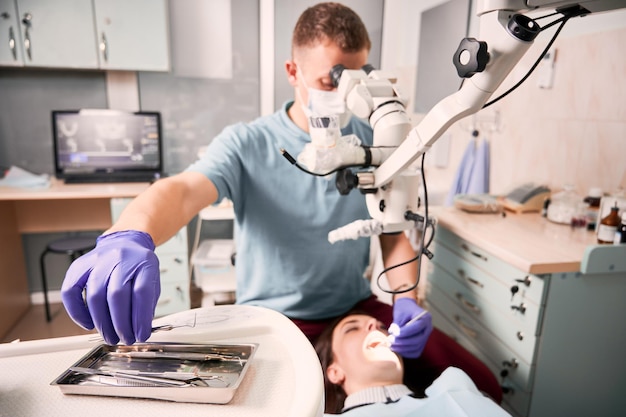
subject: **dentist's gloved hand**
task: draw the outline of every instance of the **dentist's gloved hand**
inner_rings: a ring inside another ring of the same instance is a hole
[[[420,356],[433,329],[431,314],[419,306],[415,300],[410,298],[398,298],[393,305],[393,322],[389,329],[391,344],[391,350],[400,355],[407,358],[416,358]],[[423,313],[423,315],[418,319],[412,322],[410,321]]]
[[[154,252],[155,246],[152,239],[147,233],[129,230],[98,237],[96,246],[93,250],[74,261],[66,273],[61,292],[63,303],[69,315],[77,324],[89,330],[95,327],[108,344],[115,344],[121,341],[129,345],[137,341],[143,342],[151,336],[152,321],[160,291],[159,261]],[[83,299],[83,290],[87,291]]]

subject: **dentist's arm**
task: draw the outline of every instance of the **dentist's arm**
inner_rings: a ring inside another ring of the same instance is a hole
[[[98,238],[96,248],[73,262],[68,270],[62,288],[62,300],[69,315],[78,324],[87,329],[96,328],[108,344],[115,344],[121,340],[126,344],[147,340],[151,333],[151,325],[160,291],[159,261],[154,252],[155,246],[166,241],[190,221],[199,210],[216,201],[218,192],[212,182],[199,173],[186,172],[156,182],[131,202],[114,225]]]
[[[417,304],[417,289],[394,295],[393,316],[393,322],[389,330],[393,338],[391,349],[402,356],[409,358],[416,358],[420,356],[433,329],[431,315]],[[408,239],[404,233],[380,235],[381,250],[385,267],[399,264],[413,258],[415,253]],[[386,272],[387,279],[392,290],[399,290],[408,289],[414,286],[417,278],[417,262],[412,262]]]

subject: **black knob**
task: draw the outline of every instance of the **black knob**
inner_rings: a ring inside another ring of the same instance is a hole
[[[509,372],[507,371],[509,370],[504,369],[500,371],[500,376],[503,378],[507,377]]]
[[[354,188],[358,185],[358,177],[348,169],[342,169],[337,172],[336,179],[336,187],[341,195],[347,195]]]
[[[464,38],[461,42],[453,57],[453,62],[457,70],[458,75],[463,78],[468,78],[479,72],[483,71],[489,61],[489,55],[487,49],[487,43],[483,41],[479,41],[474,38]]]
[[[513,285],[510,289],[510,291],[513,297],[518,291],[519,293],[519,286],[515,285]]]

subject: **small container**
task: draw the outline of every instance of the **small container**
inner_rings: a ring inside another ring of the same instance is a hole
[[[626,212],[624,212],[621,216],[621,223],[617,228],[615,235],[614,242],[612,243],[617,244],[626,244]]]
[[[610,244],[614,242],[618,226],[620,226],[621,222],[618,212],[619,212],[619,208],[616,203],[614,207],[611,207],[611,211],[607,216],[602,219],[599,225],[597,235],[597,239],[598,243],[603,244]]]
[[[572,222],[578,215],[580,204],[583,203],[583,198],[574,191],[573,185],[565,185],[562,191],[554,194],[550,199],[550,203],[547,208],[547,219],[553,222],[563,224],[572,225]]]

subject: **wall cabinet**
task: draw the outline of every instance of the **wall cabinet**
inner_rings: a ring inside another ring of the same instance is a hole
[[[502,224],[500,234],[471,239],[463,238],[440,225],[437,230],[434,252],[426,293],[427,305],[432,313],[435,326],[451,336],[484,362],[501,380],[504,396],[504,406],[514,416],[547,417],[561,415],[590,415],[619,416],[626,408],[626,399],[618,387],[626,387],[626,363],[623,359],[623,346],[626,341],[626,327],[620,322],[626,311],[623,300],[626,288],[626,246],[610,248],[589,246],[578,271],[571,272],[533,273],[513,265],[485,249],[481,244],[489,240],[497,241],[509,231]],[[536,233],[534,239],[547,238]]]
[[[169,60],[167,13],[167,2],[163,0],[135,0],[131,1],[123,0],[94,0],[96,29],[100,55],[99,60],[101,69],[120,70],[153,71],[168,71],[170,67]]]
[[[0,41],[0,65],[35,67],[155,71],[169,71],[169,59],[167,5],[165,0],[137,0],[130,2],[119,0],[57,0],[53,1],[37,0],[0,0]]]
[[[180,231],[169,240],[156,248],[155,253],[159,259],[159,263],[161,287],[161,294],[157,303],[155,317],[159,317],[190,309],[190,288],[187,235],[186,227],[183,227]],[[116,222],[124,208],[131,202],[132,198],[113,198],[111,201],[111,207],[112,221]]]
[[[15,6],[14,0],[0,0],[0,65],[5,66],[19,66],[23,65],[22,50],[20,46],[20,28],[18,23],[17,10]]]

